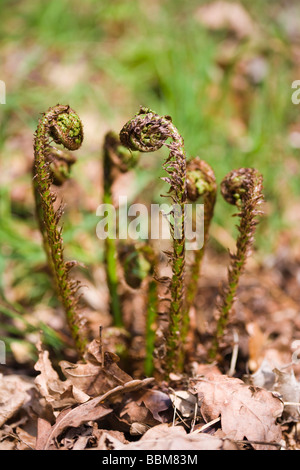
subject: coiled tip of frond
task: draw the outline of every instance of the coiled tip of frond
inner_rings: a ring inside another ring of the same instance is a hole
[[[110,159],[114,166],[118,168],[122,172],[126,172],[135,167],[138,163],[140,155],[138,151],[132,151],[123,145],[121,143],[119,137],[115,132],[109,131],[106,135],[104,141],[104,151],[107,151]]]
[[[120,133],[120,139],[122,144],[126,147],[132,150],[137,150],[141,152],[150,152],[155,151],[161,148],[170,136],[170,132],[167,125],[171,123],[171,118],[167,116],[161,117],[148,108],[141,107],[139,112],[135,115],[136,116],[125,124]]]
[[[124,271],[124,278],[126,282],[131,288],[136,289],[140,288],[144,279],[146,279],[149,275],[153,275],[153,272],[155,260],[155,256],[152,248],[146,245],[139,246],[137,247],[133,245],[127,245],[122,247],[120,254],[120,260],[122,264]]]
[[[214,172],[208,163],[196,156],[187,163],[187,191],[188,199],[193,202],[197,200],[200,197],[210,193],[215,193],[217,188],[215,175]]]
[[[49,109],[49,112],[45,114],[49,116],[49,134],[53,139],[55,143],[62,145],[69,150],[77,150],[81,145],[84,137],[83,132],[83,126],[81,121],[79,117],[75,111],[68,106],[58,105]]]
[[[233,205],[240,206],[251,194],[251,197],[256,197],[262,200],[262,176],[256,169],[250,168],[240,168],[240,169],[232,171],[226,175],[221,184],[221,191],[222,195],[227,202]]]

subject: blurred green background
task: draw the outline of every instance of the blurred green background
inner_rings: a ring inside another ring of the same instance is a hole
[[[291,102],[291,83],[300,76],[300,6],[297,1],[262,0],[233,2],[217,2],[165,0],[142,1],[102,0],[54,0],[43,2],[1,0],[0,55],[0,79],[6,83],[6,105],[0,105],[0,216],[0,288],[3,296],[27,306],[41,302],[54,305],[47,273],[42,269],[45,259],[35,219],[31,185],[32,141],[40,114],[57,103],[70,104],[82,118],[85,131],[84,146],[77,152],[78,162],[73,170],[74,184],[68,186],[65,196],[67,204],[64,237],[67,255],[93,267],[102,261],[102,249],[96,237],[96,207],[101,201],[101,147],[105,132],[110,129],[118,130],[143,104],[161,114],[169,114],[184,138],[188,156],[199,156],[208,161],[215,171],[219,183],[228,171],[243,166],[255,167],[263,173],[266,199],[265,216],[259,227],[257,245],[260,256],[277,251],[283,236],[296,236],[295,222],[299,221],[299,158],[300,136],[299,108]],[[163,175],[161,165],[164,156],[162,152],[143,159],[135,178],[128,181],[128,187],[134,185],[134,195],[147,189],[157,203],[163,200],[158,196],[165,188],[158,178]],[[226,234],[233,238],[235,234],[235,219],[229,217],[234,211],[218,196],[215,220],[212,229],[212,246],[219,251],[227,248]]]

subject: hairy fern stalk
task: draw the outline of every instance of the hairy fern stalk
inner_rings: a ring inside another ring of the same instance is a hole
[[[222,195],[227,202],[238,207],[240,213],[234,214],[240,218],[240,223],[238,227],[239,233],[236,244],[236,253],[230,253],[230,262],[228,270],[228,278],[227,283],[221,291],[217,307],[218,313],[217,326],[213,346],[210,352],[211,358],[215,358],[217,353],[220,348],[222,339],[232,315],[232,311],[240,278],[252,249],[256,227],[258,222],[257,216],[263,214],[259,208],[263,201],[263,180],[262,176],[256,169],[248,168],[243,168],[231,171],[223,180],[221,184],[221,189]]]
[[[67,150],[76,150],[81,146],[83,139],[83,129],[81,121],[76,113],[67,105],[57,105],[50,108],[40,119],[35,133],[34,148],[33,182],[37,216],[49,265],[58,295],[64,308],[68,324],[77,349],[82,355],[86,342],[83,332],[83,323],[78,312],[78,294],[79,282],[71,279],[69,275],[70,269],[78,263],[74,261],[68,262],[64,260],[63,249],[62,228],[58,225],[63,212],[62,204],[56,210],[54,204],[57,198],[50,187],[58,175],[63,179],[59,179],[61,185],[66,176],[65,165],[61,165],[62,161],[72,162],[64,151],[57,150],[51,143],[61,144]]]
[[[169,116],[161,117],[149,109],[142,107],[133,119],[126,123],[120,133],[120,141],[129,149],[144,152],[154,152],[164,145],[171,151],[163,166],[169,177],[162,178],[171,186],[169,194],[174,204],[172,212],[173,220],[170,224],[171,232],[173,239],[173,251],[168,253],[172,266],[172,276],[170,289],[171,293],[171,300],[169,316],[169,330],[166,342],[167,347],[165,366],[166,372],[176,371],[179,367],[178,359],[183,346],[182,328],[185,292],[184,278],[185,274],[185,244],[184,221],[184,209],[187,198],[186,179],[186,157],[183,139]]]

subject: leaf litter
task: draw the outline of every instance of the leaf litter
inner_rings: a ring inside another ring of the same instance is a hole
[[[62,360],[57,364],[52,363],[49,353],[39,340],[36,346],[39,357],[35,365],[36,378],[9,372],[0,376],[0,449],[93,449],[110,450],[129,449],[173,450],[188,449],[193,450],[260,449],[299,448],[296,435],[299,430],[299,413],[300,393],[297,333],[299,325],[296,306],[298,298],[287,297],[282,289],[277,287],[268,268],[264,271],[261,267],[258,275],[255,271],[245,279],[241,286],[238,309],[243,315],[244,330],[239,328],[238,351],[236,369],[239,378],[225,375],[216,364],[207,364],[201,360],[202,349],[190,352],[189,373],[182,375],[171,374],[169,382],[163,381],[159,377],[144,379],[142,374],[133,376],[123,370],[123,365],[108,343],[103,347],[99,338],[89,344],[82,362]],[[203,282],[210,286],[220,282],[215,277],[216,268],[211,260],[212,278],[206,277]],[[264,298],[262,303],[253,303],[252,298]],[[262,291],[264,283],[268,292]]]
[[[117,355],[106,352],[99,354],[99,341],[95,340],[89,345],[84,363],[70,363],[64,360],[60,364],[60,374],[53,367],[48,353],[39,341],[37,345],[39,357],[35,367],[38,374],[34,380],[14,375],[0,376],[0,415],[1,421],[0,448],[17,448],[45,450],[57,449],[162,450],[223,450],[242,449],[248,446],[256,450],[265,450],[284,446],[281,424],[299,421],[299,407],[293,405],[299,402],[300,386],[293,372],[273,368],[265,361],[257,372],[245,377],[245,381],[223,374],[214,366],[198,367],[198,373],[190,377],[179,376],[173,377],[176,389],[152,378],[134,379],[117,366]],[[33,391],[38,397],[39,406],[30,406]]]
[[[82,450],[86,449],[117,450],[125,449],[132,450],[215,450],[248,449],[263,450],[285,448],[287,439],[284,426],[296,426],[299,421],[300,385],[295,375],[292,362],[286,364],[274,361],[260,345],[252,346],[251,355],[260,365],[255,371],[246,375],[242,379],[226,375],[214,364],[203,364],[196,361],[192,362],[189,376],[171,374],[169,383],[157,378],[136,379],[123,370],[117,355],[104,349],[100,339],[95,339],[88,345],[83,362],[60,361],[54,368],[47,350],[40,341],[36,344],[38,359],[35,365],[36,375],[35,379],[16,375],[0,375],[0,449],[36,449],[40,450],[65,449]],[[264,343],[266,337],[257,335]]]

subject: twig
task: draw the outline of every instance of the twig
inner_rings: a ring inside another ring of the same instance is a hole
[[[203,431],[212,426],[220,421],[221,421],[221,417],[219,417],[207,423],[200,428],[192,432],[191,433],[191,434],[195,434],[203,432]]]
[[[236,370],[236,365],[238,356],[239,344],[239,338],[238,334],[236,330],[234,330],[233,333],[234,344],[233,349],[230,366],[228,373],[229,376],[233,376]]]

